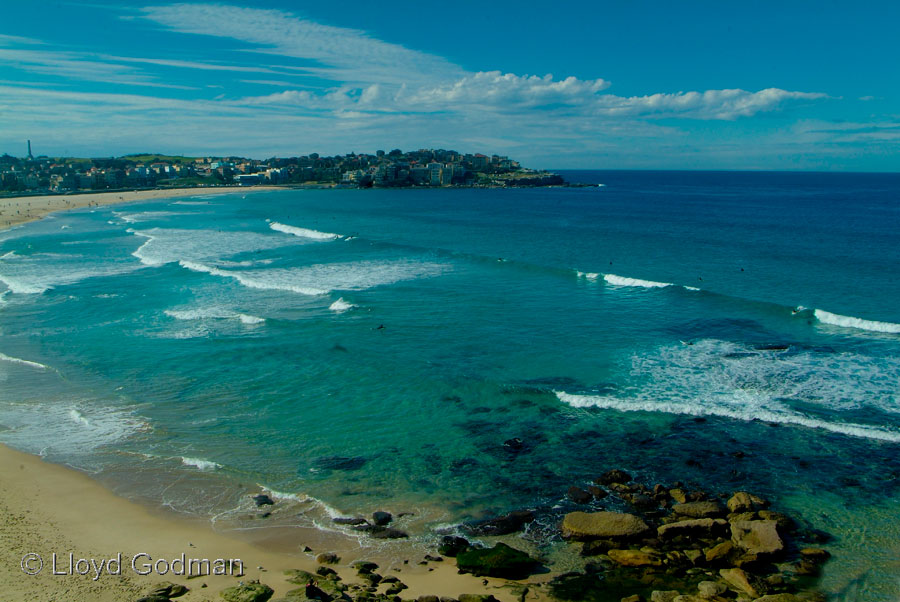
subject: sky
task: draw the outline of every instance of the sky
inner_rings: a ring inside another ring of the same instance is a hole
[[[433,148],[506,155],[539,168],[900,171],[900,2],[805,1],[736,3],[716,1],[475,2],[471,0],[413,3],[262,1],[251,3],[178,2],[25,2],[0,1],[0,152],[24,157],[28,138],[36,155],[99,157],[138,153],[266,157]]]

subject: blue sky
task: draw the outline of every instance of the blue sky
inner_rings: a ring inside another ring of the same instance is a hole
[[[564,3],[459,1],[454,3],[290,2],[222,3],[100,2],[3,2],[0,30],[0,151],[22,156],[27,138],[39,154],[105,156],[136,152],[240,155],[258,157],[436,147],[505,154],[542,168],[774,169],[900,171],[900,4],[883,2],[570,2]]]

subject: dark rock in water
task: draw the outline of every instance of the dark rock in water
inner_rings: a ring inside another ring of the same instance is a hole
[[[759,351],[784,351],[789,349],[791,345],[781,344],[772,344],[768,345],[759,345],[753,348]]]
[[[367,524],[368,521],[366,519],[359,517],[337,517],[332,519],[334,523],[344,525],[358,525]]]
[[[315,557],[318,564],[335,564],[340,561],[340,557],[334,553],[328,552],[326,553],[321,553]]]
[[[581,552],[581,556],[595,556],[605,554],[610,550],[619,547],[618,543],[608,540],[592,540],[584,543]]]
[[[449,467],[450,472],[456,475],[458,475],[469,472],[474,469],[479,465],[478,461],[472,458],[463,458],[463,459],[452,461]]]
[[[570,500],[578,504],[587,504],[592,501],[593,497],[590,493],[576,486],[569,487],[567,495]]]
[[[259,494],[252,497],[257,507],[260,507],[266,505],[274,505],[275,502],[266,494]]]
[[[373,513],[373,521],[375,525],[380,526],[384,526],[388,524],[392,521],[393,517],[390,512],[381,511],[377,511]]]
[[[518,452],[524,449],[524,443],[521,438],[516,437],[511,439],[506,440],[503,444],[504,448],[510,451],[514,452]]]
[[[359,456],[355,457],[329,456],[318,458],[314,464],[315,468],[329,470],[353,471],[359,469],[366,464],[367,459]]]
[[[443,557],[439,556],[434,556],[429,554],[425,554],[424,556],[424,560],[428,561],[437,562],[443,562]]]
[[[608,492],[599,487],[595,485],[587,486],[587,491],[597,500],[603,499],[608,496]]]
[[[449,557],[456,557],[461,552],[467,550],[470,546],[469,542],[465,538],[453,536],[444,536],[441,541],[440,545],[438,547],[438,551],[441,555]]]
[[[274,590],[267,585],[252,581],[248,583],[224,589],[220,592],[220,596],[227,602],[267,602],[274,594]]]
[[[351,564],[351,568],[355,569],[359,573],[371,573],[380,567],[375,563],[367,561],[356,561]]]
[[[478,576],[500,577],[511,579],[523,579],[528,577],[538,565],[537,561],[524,552],[515,549],[503,543],[498,543],[493,548],[477,549],[469,549],[457,555],[457,566],[460,572],[466,572]]]
[[[594,481],[600,485],[610,485],[614,483],[619,483],[624,484],[629,483],[632,479],[631,475],[621,470],[616,469],[606,472]]]
[[[355,527],[354,530],[364,531],[370,536],[377,539],[392,539],[409,538],[408,534],[404,531],[398,529],[375,525],[368,525],[364,526]]]
[[[483,536],[502,535],[514,533],[523,529],[525,524],[532,522],[535,518],[534,514],[529,511],[513,511],[502,517],[480,521],[462,526],[466,531],[475,535]]]
[[[537,378],[523,381],[526,385],[538,388],[547,388],[551,389],[566,388],[582,388],[577,380],[569,377],[546,377],[544,378]]]
[[[656,509],[659,505],[655,499],[646,495],[639,493],[629,493],[621,495],[623,499],[639,510],[647,511]]]

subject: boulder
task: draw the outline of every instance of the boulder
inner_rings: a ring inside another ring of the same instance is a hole
[[[351,568],[355,569],[359,573],[372,573],[380,567],[375,563],[372,562],[361,560],[351,563]]]
[[[674,500],[679,503],[687,503],[687,494],[682,489],[678,488],[673,489],[669,490],[669,496]]]
[[[725,585],[719,582],[711,581],[703,581],[698,584],[698,593],[701,598],[708,599],[713,599],[723,594],[727,589]]]
[[[679,521],[662,525],[657,529],[658,536],[662,539],[671,538],[678,536],[691,536],[710,537],[720,533],[727,531],[728,522],[723,519],[717,518],[702,518]]]
[[[662,566],[662,559],[655,553],[650,553],[638,550],[629,550],[613,549],[608,551],[609,558],[619,565],[629,567],[656,566]]]
[[[752,555],[760,555],[773,554],[783,550],[784,545],[777,531],[776,521],[757,520],[759,521],[736,521],[731,523],[732,542],[738,547]]]
[[[619,539],[639,536],[647,532],[649,528],[645,522],[635,515],[615,512],[597,512],[593,513],[573,512],[566,515],[562,524],[562,537],[579,540],[602,538],[614,538]]]
[[[694,502],[680,503],[673,506],[672,510],[676,515],[693,518],[711,518],[720,517],[725,514],[725,510],[718,502],[712,501],[698,501]]]
[[[527,554],[502,543],[497,543],[493,548],[475,549],[469,549],[457,555],[457,567],[460,572],[466,572],[478,576],[501,577],[511,579],[523,579],[528,577],[537,566],[538,562]]]
[[[432,595],[422,595],[417,598],[416,602],[441,602],[439,597]]]
[[[139,598],[134,602],[170,602],[170,600],[167,596],[156,594],[150,594]]]
[[[730,512],[734,513],[751,512],[757,511],[768,507],[768,502],[762,498],[745,492],[736,492],[727,502],[726,504]]]
[[[460,552],[464,551],[470,547],[469,541],[464,538],[453,536],[444,536],[441,541],[438,547],[439,554],[450,557],[456,557]]]
[[[492,595],[478,594],[462,594],[458,597],[459,602],[498,602],[496,598]]]
[[[267,602],[274,594],[274,590],[268,586],[257,581],[253,581],[244,584],[227,588],[220,592],[220,596],[227,602]]]
[[[796,596],[796,595],[788,593],[781,593],[775,594],[765,595],[756,599],[752,602],[800,602],[801,599]]]
[[[587,491],[597,500],[603,499],[608,496],[608,493],[603,489],[595,485],[587,486]]]
[[[316,556],[317,563],[322,564],[336,564],[340,561],[340,557],[333,553],[328,552],[326,553],[321,553]]]
[[[784,532],[789,532],[795,529],[796,526],[792,518],[784,514],[767,510],[760,510],[758,513],[760,520],[768,520],[775,521],[779,529]]]
[[[266,494],[259,494],[252,497],[254,501],[256,506],[259,507],[266,505],[274,505],[275,502]]]
[[[722,569],[718,572],[724,580],[737,591],[748,594],[752,598],[757,598],[759,594],[755,587],[751,584],[746,573],[741,568],[730,568],[728,569]]]
[[[581,556],[593,556],[605,554],[610,550],[616,548],[618,544],[615,541],[599,539],[600,540],[591,540],[583,543],[581,552]]]
[[[336,517],[332,519],[334,523],[344,525],[360,525],[367,524],[367,520],[361,517]]]
[[[156,585],[148,594],[148,596],[161,596],[167,598],[174,598],[182,596],[188,592],[190,589],[183,585],[164,581]]]
[[[672,602],[676,597],[680,595],[680,592],[673,590],[663,591],[657,590],[651,592],[650,601],[653,602]]]
[[[689,549],[683,551],[684,555],[690,561],[692,565],[696,565],[700,564],[702,559],[704,559],[704,554],[699,550]]]
[[[567,495],[570,500],[578,504],[587,504],[592,501],[593,497],[590,493],[576,486],[571,486],[568,490]]]
[[[799,550],[801,555],[804,559],[817,563],[822,563],[828,560],[831,556],[829,552],[821,548],[803,548]]]
[[[624,597],[620,599],[620,602],[643,602],[643,598],[639,595],[635,594],[630,596]]]
[[[601,485],[609,485],[616,483],[624,484],[630,482],[632,479],[631,475],[624,471],[616,469],[608,471],[595,480],[595,483]]]
[[[463,526],[466,531],[478,536],[491,536],[511,534],[522,530],[526,524],[533,522],[535,518],[534,513],[527,511],[513,511],[504,516],[471,523]]]
[[[734,545],[729,541],[718,544],[709,549],[705,555],[706,562],[712,564],[725,563],[734,550]]]
[[[393,517],[390,512],[381,511],[377,511],[373,513],[373,521],[375,525],[380,526],[385,526],[392,521]]]

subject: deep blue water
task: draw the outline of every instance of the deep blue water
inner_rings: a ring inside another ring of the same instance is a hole
[[[603,187],[520,190],[314,190],[244,193],[73,211],[0,234],[0,279],[8,289],[0,299],[0,441],[94,472],[117,491],[187,511],[234,517],[248,508],[247,492],[259,485],[294,497],[311,523],[327,526],[329,514],[415,507],[419,520],[413,531],[515,508],[557,504],[568,488],[612,467],[626,468],[648,483],[682,481],[721,492],[736,487],[759,491],[836,534],[845,558],[833,563],[825,583],[834,590],[896,552],[900,470],[900,179],[899,175],[581,171],[563,175]],[[873,589],[886,600],[900,588],[890,569],[875,569]],[[502,444],[516,436],[525,444],[517,451]]]

